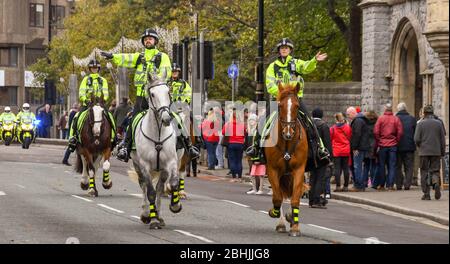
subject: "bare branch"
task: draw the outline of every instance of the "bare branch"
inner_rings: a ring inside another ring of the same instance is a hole
[[[328,0],[328,14],[332,19],[338,27],[341,32],[345,35],[347,33],[348,29],[348,28],[343,19],[336,13],[335,8],[335,0]]]

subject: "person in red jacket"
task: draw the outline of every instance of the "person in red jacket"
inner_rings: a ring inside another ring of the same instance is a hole
[[[223,126],[222,133],[225,137],[228,137],[228,158],[230,162],[230,168],[233,179],[238,178],[238,180],[242,180],[242,172],[243,168],[242,163],[243,154],[246,130],[245,125],[237,116],[236,112],[236,108],[233,108],[232,118]]]
[[[207,152],[208,162],[208,170],[214,170],[216,161],[216,150],[219,140],[220,121],[216,116],[212,108],[208,113],[207,118],[203,121],[201,125],[202,137],[204,141]]]
[[[348,191],[349,179],[349,160],[351,151],[350,150],[350,143],[352,132],[350,125],[346,121],[344,115],[340,113],[335,114],[336,124],[330,128],[330,136],[332,144],[334,163],[335,168],[334,173],[335,178],[336,182],[336,187],[335,192]],[[341,181],[340,181],[342,171],[344,175],[344,189],[341,188]]]
[[[389,102],[385,107],[385,111],[383,115],[378,118],[374,128],[374,134],[377,147],[378,145],[379,165],[379,172],[378,174],[379,180],[376,181],[378,185],[378,190],[383,190],[385,183],[388,190],[393,191],[394,187],[396,169],[397,149],[397,145],[403,135],[403,126],[399,118],[392,113],[392,106]],[[388,178],[385,177],[385,166],[388,165]]]

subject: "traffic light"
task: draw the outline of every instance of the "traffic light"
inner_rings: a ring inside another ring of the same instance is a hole
[[[184,45],[175,43],[174,45],[173,43],[172,61],[173,63],[177,63],[182,69],[183,65],[183,46]]]
[[[56,87],[53,80],[50,80],[46,79],[44,83],[45,90],[44,99],[45,103],[47,103],[51,105],[55,105],[56,103]]]
[[[205,41],[204,44],[204,69],[205,79],[213,79],[214,75],[213,60],[213,43],[210,41]]]

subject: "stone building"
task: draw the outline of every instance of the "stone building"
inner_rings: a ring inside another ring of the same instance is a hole
[[[383,104],[391,101],[395,107],[401,101],[406,103],[410,114],[418,116],[420,108],[427,104],[433,104],[436,114],[444,120],[447,132],[449,129],[448,125],[449,113],[448,59],[449,39],[449,7],[448,0],[362,0],[360,6],[363,13],[363,46],[362,105],[364,109],[373,109],[381,113]]]
[[[0,0],[0,110],[4,105],[17,106],[21,106],[23,102],[28,102],[35,106],[43,103],[43,91],[42,87],[35,87],[32,73],[26,68],[36,62],[38,58],[42,58],[46,56],[46,49],[50,38],[55,35],[63,29],[63,19],[68,16],[74,4],[74,0]]]

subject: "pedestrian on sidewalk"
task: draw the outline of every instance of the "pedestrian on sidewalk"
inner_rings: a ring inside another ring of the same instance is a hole
[[[214,170],[216,161],[216,150],[219,140],[219,135],[220,123],[217,119],[215,114],[212,108],[211,108],[206,119],[202,122],[201,127],[202,134],[205,144],[207,152],[208,170]]]
[[[397,190],[402,190],[403,186],[405,190],[409,190],[412,183],[414,166],[414,155],[416,148],[414,140],[414,136],[416,127],[416,119],[407,112],[407,108],[406,103],[402,102],[397,105],[397,112],[396,116],[400,119],[403,127],[403,135],[400,140],[397,146],[398,147],[397,152],[396,180],[396,186]]]
[[[385,105],[385,111],[383,115],[379,117],[375,125],[374,132],[375,137],[378,148],[379,158],[379,180],[376,181],[380,190],[383,190],[386,183],[386,189],[393,192],[396,175],[397,150],[397,146],[403,134],[403,127],[399,118],[393,115],[392,109],[392,105],[389,103]],[[386,165],[388,168],[388,176],[386,180]]]
[[[430,187],[434,188],[436,200],[440,199],[441,195],[440,188],[440,163],[441,159],[445,154],[445,132],[442,123],[434,117],[434,110],[432,105],[428,105],[424,107],[424,119],[418,123],[417,126],[414,137],[414,141],[419,149],[420,165],[421,184],[423,193],[422,200],[431,200],[430,195]]]
[[[266,170],[264,164],[260,164],[259,162],[255,162],[255,163],[251,160],[251,156],[246,156],[247,160],[249,164],[249,166],[252,185],[252,189],[246,192],[248,194],[256,194],[258,195],[263,194],[263,176],[265,176]],[[257,128],[257,114],[251,113],[247,120],[247,130],[246,143],[244,149],[251,145],[253,141],[253,137],[254,133]]]
[[[79,107],[78,103],[74,103],[72,107],[72,109],[70,109],[69,116],[68,125],[69,129],[71,127],[74,116],[78,113],[79,109]],[[63,164],[69,166],[71,166],[72,165],[68,162],[71,152],[70,150],[67,146],[62,163]]]
[[[352,130],[350,126],[346,121],[344,115],[341,113],[337,113],[335,116],[336,124],[330,128],[330,136],[332,144],[333,155],[334,165],[334,170],[333,174],[335,178],[336,186],[334,192],[348,191],[349,179],[349,161],[351,150],[350,146],[350,142],[352,137]],[[341,188],[341,176],[342,172],[344,175],[344,188]]]
[[[238,179],[238,181],[242,181],[242,174],[243,168],[242,163],[244,146],[245,136],[246,129],[244,123],[237,113],[235,108],[233,108],[232,116],[230,120],[225,124],[222,130],[222,134],[226,137],[228,137],[228,158],[230,162],[230,168],[233,179]]]
[[[67,137],[69,126],[68,122],[69,120],[68,114],[66,110],[64,110],[62,115],[61,115],[59,120],[58,122],[57,129],[61,131],[61,139],[67,139]]]
[[[358,113],[354,107],[349,107],[346,112],[348,117],[351,121],[352,136],[350,142],[352,159],[352,163],[354,167],[354,171],[353,175],[354,179],[353,184],[353,188],[348,191],[354,192],[365,191],[364,181],[363,174],[363,160],[367,155],[370,148],[369,141],[369,129],[367,125],[366,118],[362,112]]]
[[[368,156],[365,158],[363,163],[364,169],[363,175],[364,179],[364,184],[366,188],[369,187],[376,186],[377,183],[375,181],[378,170],[378,160],[376,151],[377,149],[376,142],[374,134],[374,128],[378,118],[378,115],[372,110],[370,110],[365,113],[369,134],[369,145],[370,147],[368,152]]]
[[[309,199],[309,207],[314,208],[326,209],[326,205],[327,203],[326,198],[324,181],[326,173],[328,166],[322,166],[311,170],[310,182]],[[323,110],[320,108],[315,108],[312,112],[313,121],[317,128],[318,133],[323,142],[324,145],[330,155],[333,156],[332,146],[330,138],[330,129],[326,122],[322,120],[323,116]]]

